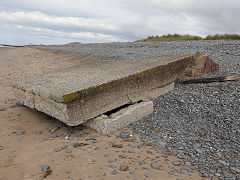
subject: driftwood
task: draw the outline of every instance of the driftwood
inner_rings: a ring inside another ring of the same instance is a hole
[[[190,80],[178,81],[178,83],[185,84],[201,83],[205,83],[220,82],[231,81],[235,81],[239,79],[240,79],[240,75],[236,75],[234,76],[222,76],[210,78],[208,78],[194,79]]]

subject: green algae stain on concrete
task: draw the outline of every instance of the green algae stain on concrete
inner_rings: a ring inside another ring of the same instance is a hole
[[[68,94],[64,96],[64,102],[66,103],[74,100],[78,98],[79,97],[79,93],[77,92],[73,92],[75,93]]]

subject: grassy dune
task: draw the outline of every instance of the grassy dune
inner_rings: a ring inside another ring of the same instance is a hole
[[[223,34],[209,35],[204,38],[203,38],[199,36],[186,35],[172,34],[174,35],[169,34],[168,35],[158,36],[150,36],[146,38],[141,40],[137,40],[136,42],[145,42],[164,41],[180,41],[197,40],[230,40],[240,40],[240,35],[236,34]]]

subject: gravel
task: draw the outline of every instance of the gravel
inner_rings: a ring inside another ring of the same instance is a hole
[[[239,132],[240,128],[240,81],[229,82],[205,84],[192,84],[186,85],[176,84],[175,89],[166,95],[159,98],[154,101],[154,112],[147,117],[131,125],[134,134],[141,134],[142,141],[145,145],[150,144],[157,149],[161,149],[164,157],[171,155],[175,155],[180,158],[183,162],[189,163],[194,169],[199,171],[201,176],[206,177],[218,177],[222,179],[229,177],[233,179],[240,178],[240,136]],[[215,61],[219,63],[222,71],[214,75],[225,75],[240,74],[240,41],[194,41],[192,42],[183,42],[161,43],[167,45],[161,49],[170,54],[192,54],[199,50],[209,55]],[[185,165],[185,170],[191,172],[191,169]],[[172,46],[177,49],[168,49]]]
[[[240,81],[228,82],[205,84],[192,84],[184,85],[176,83],[174,90],[154,101],[154,112],[140,121],[131,124],[132,134],[140,134],[143,145],[152,146],[158,151],[162,152],[161,156],[166,157],[170,155],[174,155],[178,157],[184,165],[184,170],[187,174],[197,170],[202,177],[226,179],[227,178],[236,179],[240,178],[240,93]],[[62,46],[47,46],[38,48],[54,50],[60,53],[74,53],[82,57],[88,56],[96,58],[139,61],[152,58],[163,55],[192,55],[200,51],[210,56],[210,58],[219,63],[222,71],[217,73],[213,76],[226,75],[233,75],[240,74],[240,41],[232,40],[217,40],[215,41],[194,41],[172,42],[155,42],[151,43],[147,42],[137,43],[105,43],[87,44],[75,43]],[[118,135],[122,138],[127,138],[130,136],[124,131]],[[138,161],[139,165],[143,164],[143,161]],[[119,158],[125,158],[122,154]]]
[[[240,50],[240,41],[234,40],[221,40],[209,41],[203,40],[205,41],[194,41],[172,42],[134,42],[125,43],[127,42],[104,43],[91,43],[87,44],[75,43],[65,45],[55,46],[57,45],[47,46],[43,47],[42,45],[39,49],[45,49],[52,50],[56,51],[60,53],[73,53],[83,57],[89,56],[92,57],[104,59],[129,60],[136,61],[153,58],[163,55],[172,55],[176,54],[179,55],[190,54],[194,54],[198,51],[201,51],[209,55],[212,59],[220,61],[223,66],[224,72],[227,72],[229,67],[239,72],[239,66],[231,66],[235,63],[239,63]],[[225,58],[231,60],[230,65],[227,61],[221,61],[226,59]]]

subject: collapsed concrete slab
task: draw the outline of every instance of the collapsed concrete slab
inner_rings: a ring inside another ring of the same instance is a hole
[[[80,65],[51,72],[19,80],[14,87],[16,98],[23,104],[27,106],[38,110],[58,119],[66,124],[70,126],[75,126],[81,124],[106,112],[121,106],[128,104],[132,104],[139,101],[150,101],[166,93],[173,88],[173,84],[175,80],[193,61],[193,56],[164,56],[141,61],[113,60],[91,59],[82,61]]]
[[[126,127],[132,123],[142,119],[144,117],[152,113],[153,111],[153,103],[154,102],[151,101],[147,102],[143,102],[135,103],[126,107],[121,108],[121,109],[116,112],[110,113],[111,114],[105,113],[86,122],[86,124],[85,125],[90,127],[94,129],[99,133],[105,135],[113,132],[124,127]]]

